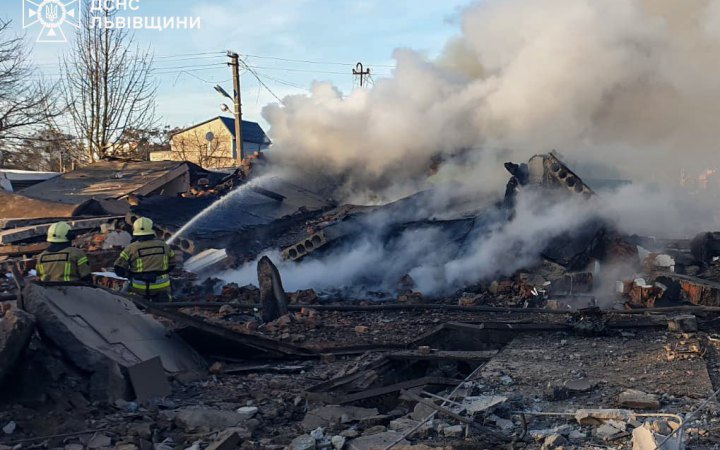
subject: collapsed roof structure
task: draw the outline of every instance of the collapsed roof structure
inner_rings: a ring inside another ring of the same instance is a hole
[[[190,181],[189,168],[186,163],[166,161],[156,162],[129,162],[118,160],[102,160],[79,169],[69,172],[22,190],[22,195],[32,198],[68,204],[80,204],[90,199],[100,200],[123,199],[130,195],[143,196],[157,194],[174,195],[188,191]]]

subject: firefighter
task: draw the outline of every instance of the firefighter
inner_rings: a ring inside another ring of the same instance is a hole
[[[130,292],[141,295],[148,299],[171,299],[170,279],[169,272],[173,270],[175,265],[175,253],[163,240],[157,238],[153,229],[153,223],[150,219],[142,217],[136,220],[133,225],[133,239],[130,245],[123,250],[114,265],[115,273],[122,277],[128,278]]]
[[[61,221],[50,226],[47,236],[47,240],[50,244],[47,250],[39,256],[38,263],[36,268],[41,282],[60,285],[67,284],[92,283],[91,272],[87,256],[82,250],[72,247],[70,240],[71,227],[65,222]]]

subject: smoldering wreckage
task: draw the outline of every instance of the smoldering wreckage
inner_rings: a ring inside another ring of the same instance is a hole
[[[231,175],[208,172],[187,162],[133,163],[108,159],[13,193],[2,192],[1,258],[7,275],[3,282],[0,334],[1,427],[0,448],[132,449],[314,449],[623,448],[644,449],[719,448],[720,410],[715,394],[719,386],[720,234],[711,230],[690,240],[666,240],[621,234],[608,222],[591,216],[559,218],[563,224],[529,240],[513,238],[508,229],[524,217],[523,208],[552,208],[553,202],[590,202],[599,195],[553,153],[537,155],[524,164],[505,164],[511,176],[503,200],[480,207],[460,197],[436,199],[437,187],[389,204],[369,206],[333,203],[324,192],[281,177],[262,175],[263,160],[251,160]],[[155,303],[123,293],[124,280],[111,273],[112,263],[130,238],[125,229],[139,216],[149,217],[182,257],[184,268],[173,273],[174,302]],[[74,243],[88,252],[95,286],[47,287],[34,282],[35,257],[47,247],[43,237],[53,220],[66,219],[78,233]],[[336,276],[342,256],[371,245],[387,264],[371,263],[356,276]],[[302,267],[327,281],[316,289],[285,290],[281,275]],[[460,277],[451,270],[489,247],[501,250],[481,273]],[[229,280],[256,271],[257,282],[246,285]],[[525,194],[552,200],[548,203],[523,201]]]

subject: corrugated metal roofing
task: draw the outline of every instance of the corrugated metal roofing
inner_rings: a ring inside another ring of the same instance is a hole
[[[24,189],[20,193],[25,196],[38,199],[77,205],[91,199],[110,199],[119,198],[132,193],[187,163],[174,161],[142,162],[132,162],[116,160],[103,160]]]

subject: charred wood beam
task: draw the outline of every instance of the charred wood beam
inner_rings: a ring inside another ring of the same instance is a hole
[[[398,311],[417,311],[438,310],[468,312],[508,313],[513,314],[541,314],[564,315],[572,314],[573,310],[555,310],[539,308],[511,308],[438,304],[391,304],[369,305],[288,305],[288,311],[296,312],[305,308],[320,311],[349,312]],[[648,308],[603,311],[604,314],[613,315],[658,314],[673,312],[720,312],[720,306],[688,306]],[[188,302],[154,303],[155,306],[168,309],[189,308],[205,308],[212,309],[219,308],[225,305],[230,305],[240,311],[252,311],[262,307],[257,305],[238,305],[228,302]]]
[[[418,351],[409,351],[389,353],[385,356],[392,360],[417,361],[472,361],[477,362],[488,361],[498,353],[498,350],[490,350],[488,351],[437,351],[430,353],[422,353]]]
[[[364,366],[362,369],[354,373],[334,378],[330,380],[320,383],[309,388],[306,391],[310,393],[321,393],[331,391],[348,384],[366,375],[367,372],[373,370],[379,372],[383,372],[389,369],[391,365],[391,361],[385,357],[382,357],[377,360]]]
[[[290,374],[299,373],[308,368],[306,365],[288,365],[266,364],[256,364],[254,365],[230,366],[223,369],[220,375],[227,375],[266,372],[273,373]],[[222,357],[218,358],[222,360]]]
[[[569,311],[533,308],[528,308],[524,309],[516,308],[487,307],[479,306],[466,306],[442,304],[390,304],[368,305],[313,305],[288,305],[288,311],[299,311],[304,308],[320,311],[353,312],[394,311],[420,311],[435,310],[477,312],[506,313],[523,313],[527,314],[540,313],[559,315],[567,315],[573,311]],[[173,302],[171,303],[154,303],[160,307],[172,309],[192,307],[207,308],[219,308],[225,305],[230,305],[239,310],[251,311],[258,308],[263,309],[259,305],[241,305],[237,306],[228,302]]]
[[[463,331],[509,331],[517,333],[540,332],[560,332],[564,331],[569,332],[575,330],[571,324],[557,323],[559,324],[537,323],[519,323],[497,322],[483,322],[477,324],[458,322],[447,322],[444,326],[445,329],[451,329]],[[641,322],[626,322],[620,321],[607,323],[607,328],[618,329],[647,328],[663,328],[667,326],[666,321],[649,320]]]
[[[203,332],[220,337],[277,357],[293,356],[298,358],[319,357],[319,353],[310,349],[285,343],[261,336],[239,333],[216,325],[210,324],[202,320],[176,311],[172,311],[161,308],[132,296],[128,296],[128,298],[137,304],[147,312],[151,314],[169,319],[179,324],[197,329]]]
[[[388,352],[407,349],[407,345],[397,344],[398,345],[388,344],[382,344],[378,345],[372,344],[362,345],[344,347],[322,348],[317,349],[318,353],[327,354],[338,356],[344,356],[360,354],[371,352]]]
[[[454,386],[462,382],[462,380],[440,377],[423,377],[416,379],[410,380],[390,385],[371,389],[356,393],[338,397],[331,394],[322,394],[311,392],[306,392],[306,399],[311,400],[334,404],[346,404],[399,392],[405,389],[409,389],[421,386],[431,385]]]
[[[24,245],[8,245],[0,247],[0,256],[14,256],[31,255],[35,255],[43,252],[49,247],[49,243],[45,242],[40,243]]]
[[[38,225],[17,228],[8,230],[0,231],[0,244],[9,244],[41,236],[46,234],[52,223],[46,223]],[[79,220],[67,219],[68,224],[75,230],[86,230],[98,228],[103,224],[123,219],[125,218],[121,216],[109,216],[97,218]]]

